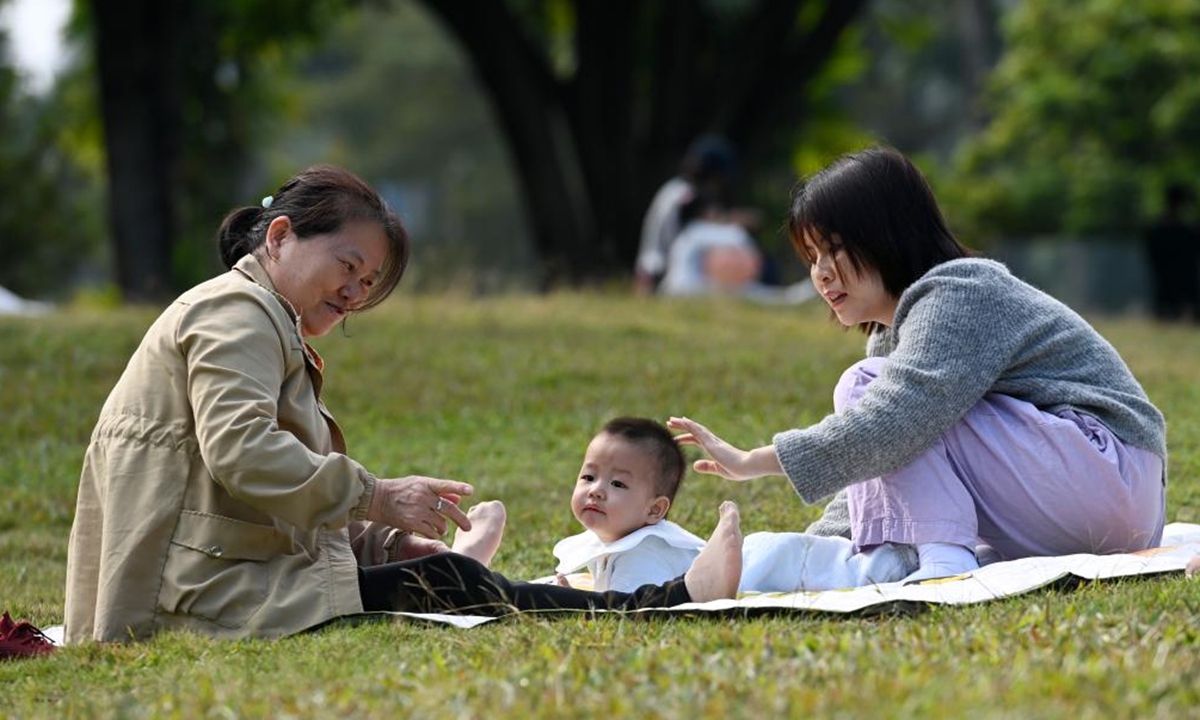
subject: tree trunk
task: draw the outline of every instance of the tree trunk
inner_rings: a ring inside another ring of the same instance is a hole
[[[173,37],[170,4],[147,0],[131,0],[121,3],[92,0],[90,5],[95,25],[95,47],[107,157],[110,226],[114,242],[114,270],[119,288],[128,301],[159,301],[171,293],[170,248],[174,230],[172,207],[172,165],[176,150],[174,101],[169,56]]]
[[[527,36],[502,0],[421,0],[459,40],[491,98],[518,169],[537,250],[549,274],[576,282],[629,271],[637,254],[642,216],[655,190],[673,174],[687,146],[702,132],[722,132],[753,164],[783,152],[782,139],[795,136],[781,131],[802,118],[807,85],[830,57],[840,36],[867,0],[761,0],[729,26],[730,18],[714,16],[711,6],[698,0],[575,0],[575,71],[563,80],[555,77],[545,54]],[[808,24],[800,26],[801,11],[809,3],[817,5]]]
[[[548,287],[563,281],[577,283],[586,279],[590,269],[603,264],[596,241],[595,214],[581,170],[578,148],[559,89],[536,48],[530,44],[503,3],[492,0],[425,0],[424,4],[459,38],[494,105],[523,186],[523,197],[534,236],[535,247],[542,264],[543,285]]]
[[[788,124],[800,124],[804,118],[808,86],[829,60],[845,30],[863,9],[868,0],[824,0],[819,14],[810,27],[797,29],[797,18],[804,6],[820,0],[764,0],[762,7],[750,26],[741,36],[743,43],[737,54],[742,61],[729,65],[727,74],[721,85],[730,95],[720,110],[728,135],[743,152],[746,172],[751,173],[771,156],[788,150],[780,144],[780,138],[796,136]]]

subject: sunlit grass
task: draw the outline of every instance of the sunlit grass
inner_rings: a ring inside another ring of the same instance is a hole
[[[747,618],[516,618],[468,631],[407,623],[343,625],[279,641],[219,642],[188,635],[168,635],[140,645],[68,648],[45,660],[0,663],[0,715],[48,717],[662,717],[988,717],[1021,718],[1200,717],[1200,582],[1174,577],[1036,593],[987,605],[866,618],[778,615]],[[861,355],[863,337],[831,326],[821,308],[775,309],[720,302],[648,303],[617,295],[565,295],[479,300],[399,297],[318,342],[327,363],[326,399],[345,431],[353,454],[381,475],[428,474],[473,482],[479,499],[501,498],[510,510],[509,528],[495,567],[513,577],[542,576],[553,570],[552,543],[576,530],[567,501],[582,452],[595,428],[615,414],[689,415],[708,423],[734,443],[765,443],[774,431],[817,420],[831,410],[830,390],[842,369]],[[0,319],[0,607],[42,626],[61,623],[66,546],[83,450],[101,404],[155,312],[129,309],[108,313],[83,310],[34,319]],[[1174,519],[1200,523],[1200,330],[1128,320],[1099,322],[1169,418],[1170,461],[1169,514]],[[802,505],[783,479],[736,484],[689,475],[671,517],[703,536],[711,530],[722,498],[740,502],[746,531],[803,528],[820,510]]]

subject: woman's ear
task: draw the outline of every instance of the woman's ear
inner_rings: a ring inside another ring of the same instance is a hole
[[[292,233],[289,216],[281,215],[273,219],[266,229],[265,238],[266,251],[269,258],[274,259],[278,259],[279,251],[280,247],[285,239]]]
[[[671,505],[670,499],[665,496],[659,496],[652,503],[649,510],[649,514],[652,521],[657,521],[663,519],[667,514]]]

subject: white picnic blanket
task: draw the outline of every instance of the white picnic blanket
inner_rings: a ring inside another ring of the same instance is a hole
[[[1132,554],[1097,555],[1089,554],[1027,558],[990,564],[969,574],[908,584],[894,582],[837,590],[785,593],[748,593],[732,599],[632,611],[637,614],[757,613],[786,612],[849,614],[868,614],[918,608],[930,604],[953,605],[975,604],[1015,596],[1060,583],[1065,584],[1182,572],[1191,558],[1200,553],[1200,524],[1171,523],[1166,526],[1160,547]],[[436,623],[468,628],[504,618],[391,612],[371,613],[358,619],[374,616]],[[62,625],[43,630],[55,642],[61,644]],[[553,610],[554,613],[605,612],[609,611]]]
[[[648,608],[632,612],[638,614],[662,614],[803,612],[807,613],[868,614],[918,608],[925,605],[968,605],[1011,597],[1060,583],[1065,585],[1082,581],[1099,581],[1182,572],[1191,558],[1200,553],[1200,524],[1171,523],[1166,526],[1160,547],[1132,554],[1097,555],[1089,554],[1028,558],[993,563],[966,575],[907,584],[896,582],[836,590],[787,593],[746,593],[735,599],[686,604],[667,608]],[[395,616],[465,627],[474,627],[501,618],[400,613],[386,613]],[[602,611],[556,610],[552,612],[608,612]]]

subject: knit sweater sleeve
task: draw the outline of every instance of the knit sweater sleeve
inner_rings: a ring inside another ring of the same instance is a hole
[[[965,414],[991,388],[1023,340],[1021,324],[1027,316],[998,274],[1008,275],[1003,266],[985,261],[962,261],[936,267],[908,288],[900,299],[887,342],[871,346],[890,348],[887,365],[856,405],[809,428],[778,433],[773,440],[784,471],[803,500],[811,504],[854,483],[897,470],[913,460]]]
[[[838,536],[850,538],[851,534],[851,523],[848,505],[848,497],[845,490],[837,493],[824,509],[821,517],[809,525],[804,532],[811,535],[826,536]]]

